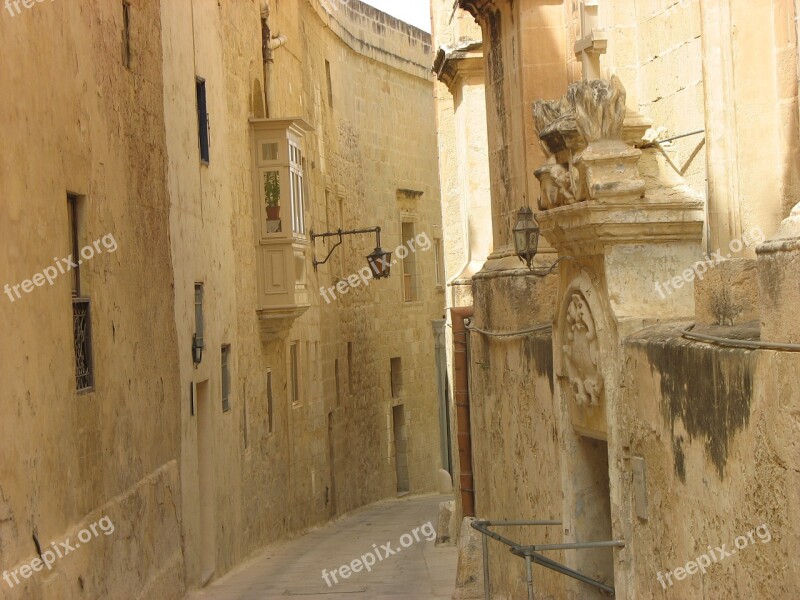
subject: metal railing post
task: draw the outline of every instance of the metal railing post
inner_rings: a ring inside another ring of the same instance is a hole
[[[506,526],[539,526],[560,525],[562,521],[548,520],[520,521],[502,521],[476,520],[469,525],[482,534],[482,543],[484,582],[484,600],[490,600],[490,584],[488,538],[490,537],[508,546],[513,554],[526,560],[526,582],[528,590],[528,600],[534,600],[534,593],[532,571],[532,564],[534,563],[577,580],[613,595],[615,591],[613,586],[591,578],[542,555],[538,552],[552,550],[578,550],[592,548],[620,548],[625,547],[625,542],[621,540],[563,543],[551,544],[523,545],[490,530],[489,527]]]
[[[534,594],[532,572],[532,560],[530,555],[525,555],[526,569],[527,584],[528,594],[528,600],[534,600]]]
[[[488,538],[486,535],[482,535],[483,572],[484,572],[484,594],[485,600],[490,600],[490,589],[488,543]]]

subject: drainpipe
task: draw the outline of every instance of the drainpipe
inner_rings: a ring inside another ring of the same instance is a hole
[[[285,45],[288,40],[287,35],[280,35],[273,37],[269,27],[268,20],[270,13],[270,5],[269,0],[263,0],[261,7],[262,52],[263,66],[263,78],[265,109],[265,114],[266,118],[270,118],[270,108],[273,103],[273,92],[271,82],[271,73],[273,61],[273,51],[278,48]]]
[[[454,360],[454,392],[456,411],[456,418],[457,440],[459,463],[459,486],[462,508],[462,517],[475,516],[475,498],[472,454],[469,379],[469,340],[465,320],[473,316],[473,307],[454,307],[450,309],[453,330]]]

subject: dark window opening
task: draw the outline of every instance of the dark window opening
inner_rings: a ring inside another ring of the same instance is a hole
[[[130,6],[129,2],[123,2],[122,8],[123,8],[123,54],[122,58],[124,67],[131,68],[131,57],[130,34]]]
[[[199,146],[201,162],[208,165],[210,161],[209,116],[207,110],[207,101],[205,80],[198,78],[196,80],[196,92],[198,119],[199,137]]]
[[[224,413],[230,411],[230,392],[231,386],[230,363],[230,345],[222,346],[221,353],[222,399],[222,409]]]

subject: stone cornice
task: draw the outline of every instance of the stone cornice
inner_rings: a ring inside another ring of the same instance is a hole
[[[454,47],[446,45],[439,48],[432,69],[439,80],[452,89],[453,83],[458,79],[459,75],[470,73],[478,73],[483,71],[483,64],[482,41],[466,40]]]
[[[463,9],[469,12],[475,19],[479,21],[488,16],[489,12],[497,8],[495,4],[496,0],[458,0],[458,6]]]
[[[588,201],[538,212],[536,216],[541,228],[542,235],[562,254],[579,255],[602,254],[607,246],[625,244],[657,244],[672,243],[687,240],[701,240],[703,230],[704,214],[702,201],[659,202],[646,199],[635,201],[620,202],[609,199],[604,202]]]

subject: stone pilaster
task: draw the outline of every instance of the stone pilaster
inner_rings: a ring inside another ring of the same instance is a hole
[[[775,236],[757,248],[761,315],[761,337],[762,341],[800,344],[800,322],[795,315],[800,302],[800,203],[792,211],[789,217],[783,221]]]

